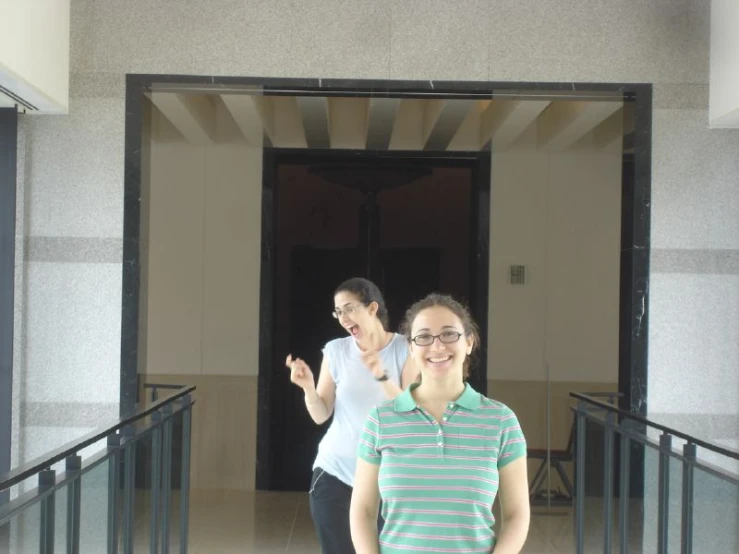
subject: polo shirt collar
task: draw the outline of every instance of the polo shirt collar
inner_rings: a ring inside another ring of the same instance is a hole
[[[412,391],[420,385],[420,383],[413,383],[394,399],[393,408],[395,412],[409,412],[417,408],[417,404],[412,395]],[[454,403],[459,406],[468,410],[473,411],[477,410],[480,406],[481,402],[480,394],[471,387],[469,383],[466,383],[464,391]]]

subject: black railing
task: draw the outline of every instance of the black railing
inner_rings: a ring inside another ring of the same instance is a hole
[[[29,551],[28,545],[19,544],[32,535],[36,537],[39,553],[50,554],[63,543],[66,553],[101,552],[131,554],[145,542],[150,553],[169,553],[171,537],[177,536],[180,554],[187,553],[189,501],[190,449],[194,387],[179,387],[175,394],[138,411],[134,415],[116,420],[41,457],[0,475],[0,493],[14,490],[10,500],[0,506],[0,532],[12,551]],[[136,519],[136,506],[141,507],[143,498],[149,515],[144,531],[149,536],[141,537],[140,518]],[[173,503],[173,459],[175,455],[179,460],[179,498]],[[181,429],[180,447],[173,453],[173,432],[175,428]],[[172,529],[172,508],[177,505],[179,529]],[[145,474],[148,486],[137,486],[137,470]],[[145,465],[137,462],[137,453],[149,450]],[[101,481],[106,485],[102,488],[93,485],[86,490],[85,483],[99,485]],[[55,521],[62,516],[65,524],[61,527]],[[62,471],[58,473],[54,467],[63,462]],[[89,531],[101,529],[103,537]],[[85,455],[85,449],[95,449],[94,453]],[[64,496],[66,502],[56,502]]]
[[[739,552],[739,477],[734,466],[739,467],[739,453],[653,421],[587,395],[571,393],[577,404],[574,409],[576,418],[575,461],[575,533],[577,554],[588,552],[610,553],[616,545],[620,554],[655,552],[661,554],[678,551],[682,554],[705,552]],[[588,464],[589,437],[593,431],[602,435],[602,468]],[[589,474],[602,474],[602,497],[589,498],[585,486]],[[679,464],[677,479],[673,477],[674,463]],[[599,512],[592,503],[603,502]],[[613,510],[618,497],[618,511]],[[678,451],[676,441],[683,443]]]

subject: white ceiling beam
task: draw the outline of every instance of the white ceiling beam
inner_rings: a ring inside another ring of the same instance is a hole
[[[445,151],[467,117],[471,112],[475,105],[475,100],[455,100],[441,100],[442,104],[438,109],[438,115],[433,114],[434,122],[433,126],[425,143],[425,150],[430,151]],[[426,109],[435,112],[437,108],[430,108],[428,104]]]
[[[482,116],[481,131],[481,149],[490,139],[493,150],[504,150],[511,146],[532,124],[550,104],[550,100],[493,100]]]
[[[475,101],[467,116],[460,126],[447,148],[450,151],[478,151],[483,144],[481,140],[482,120],[482,116],[491,103],[491,100],[480,100]]]
[[[157,108],[185,138],[190,144],[208,145],[214,143],[216,136],[216,117],[215,106],[206,95],[185,94],[158,92],[152,92],[150,96],[151,101]]]
[[[367,144],[369,109],[369,98],[332,97],[328,99],[329,110],[328,114],[329,124],[330,144],[332,149],[365,149]]]
[[[561,101],[553,103],[539,119],[539,133],[538,137],[540,146],[548,146],[554,150],[563,150],[572,145],[621,108],[623,102],[587,101]]]
[[[425,101],[420,99],[403,99],[399,104],[396,115],[388,148],[390,150],[421,150],[424,144],[423,129],[425,110]]]
[[[270,96],[274,128],[274,138],[272,141],[275,146],[286,148],[307,148],[308,145],[300,109],[296,97],[286,96]]]
[[[297,98],[298,105],[301,113],[308,145],[309,148],[320,149],[326,149],[330,148],[330,142],[328,118],[328,102],[326,97],[318,97],[302,96]]]
[[[400,105],[400,99],[394,98],[371,98],[370,100],[368,129],[367,134],[367,149],[372,150],[387,150],[389,146],[398,109]]]
[[[222,94],[221,98],[228,111],[239,129],[249,145],[254,146],[263,146],[265,129],[260,113],[251,95],[233,94]]]

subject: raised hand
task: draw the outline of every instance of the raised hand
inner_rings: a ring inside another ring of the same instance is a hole
[[[378,352],[373,350],[367,350],[361,354],[362,361],[375,378],[379,378],[383,376],[384,372],[383,362]]]
[[[308,392],[315,390],[315,383],[314,376],[308,364],[299,358],[292,359],[292,355],[288,355],[286,359],[286,365],[290,370],[290,380],[305,391]]]

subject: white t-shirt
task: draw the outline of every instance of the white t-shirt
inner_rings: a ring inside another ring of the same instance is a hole
[[[329,341],[323,349],[324,356],[328,356],[328,368],[336,385],[333,421],[319,445],[313,468],[319,467],[353,488],[356,464],[358,442],[367,416],[373,407],[388,400],[381,383],[377,381],[362,361],[360,349],[352,336]],[[389,379],[400,386],[401,373],[409,354],[407,342],[402,335],[394,334],[391,340],[379,353]]]

